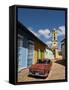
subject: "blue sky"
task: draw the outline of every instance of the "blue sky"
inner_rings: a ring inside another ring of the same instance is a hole
[[[39,38],[45,43],[49,45],[47,46],[50,46],[52,42],[51,41],[51,31],[55,28],[57,30],[58,34],[58,48],[62,47],[61,46],[61,43],[60,43],[63,38],[64,38],[65,34],[65,12],[63,11],[56,10],[58,11],[54,10],[49,10],[45,9],[47,10],[39,9],[32,9],[22,8],[18,8],[18,21],[19,21],[24,25],[31,31]]]

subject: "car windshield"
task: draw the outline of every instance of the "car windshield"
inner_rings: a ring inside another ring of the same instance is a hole
[[[45,60],[40,60],[42,59],[38,60],[37,64],[49,64],[50,62],[50,60],[49,59]]]

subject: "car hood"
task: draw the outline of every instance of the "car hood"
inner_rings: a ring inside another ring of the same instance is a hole
[[[30,69],[41,70],[42,68],[42,71],[45,67],[45,64],[34,64],[36,65],[32,65],[30,68]]]

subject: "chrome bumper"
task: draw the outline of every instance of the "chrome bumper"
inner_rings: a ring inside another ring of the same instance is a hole
[[[30,72],[29,71],[29,75],[32,76],[36,76],[43,77],[47,77],[48,75],[48,73],[46,73],[43,75],[38,73],[34,73],[34,74]]]

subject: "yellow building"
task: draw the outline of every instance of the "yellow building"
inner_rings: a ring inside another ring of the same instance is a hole
[[[52,48],[55,58],[58,58],[58,44],[57,35],[57,31],[53,30],[52,33]]]
[[[42,59],[42,61],[45,57],[44,54],[46,53],[44,52],[47,47],[47,45],[43,43],[38,40],[36,40],[34,44],[34,63],[36,63],[38,59]]]

